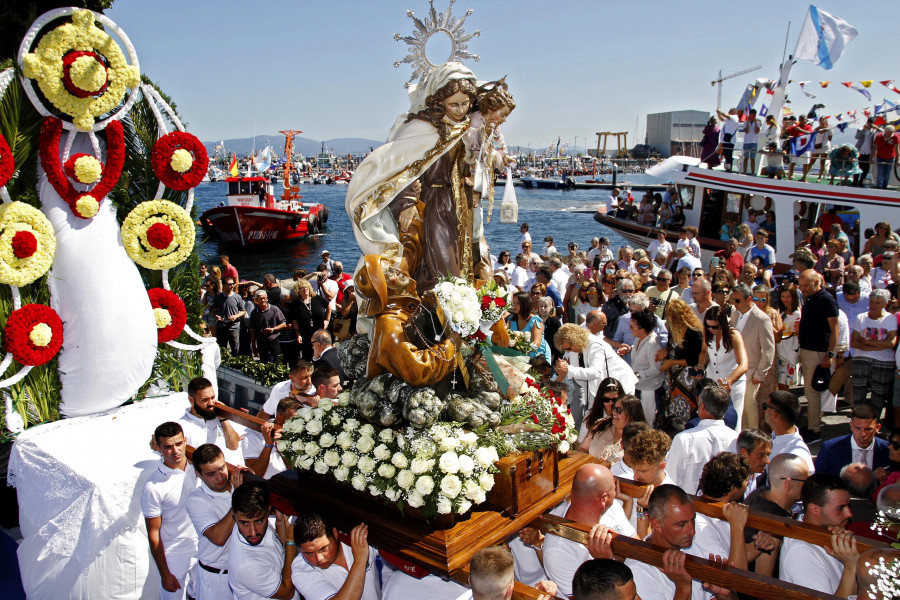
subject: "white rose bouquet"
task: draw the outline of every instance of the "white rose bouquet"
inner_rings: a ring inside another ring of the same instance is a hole
[[[418,509],[427,517],[437,514],[464,514],[474,505],[484,502],[494,483],[493,473],[498,471],[494,464],[499,458],[497,451],[478,435],[451,423],[438,423],[425,429],[394,430],[361,423],[358,408],[338,402],[327,407],[303,410],[285,424],[279,448],[286,461],[295,467],[334,479],[359,491],[388,501]]]
[[[465,279],[457,277],[448,277],[441,280],[434,290],[435,294],[439,300],[447,325],[463,337],[467,337],[475,333],[479,328],[481,312],[478,296],[475,289]]]

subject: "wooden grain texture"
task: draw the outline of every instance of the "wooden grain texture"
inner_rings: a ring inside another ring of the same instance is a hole
[[[826,594],[807,588],[755,573],[718,564],[712,561],[688,555],[684,566],[693,578],[766,600],[835,600],[837,596]],[[663,564],[663,554],[666,549],[648,542],[613,533],[612,550],[616,555],[637,560],[661,568]],[[547,514],[534,521],[531,525],[546,533],[552,533],[585,545],[591,526],[573,522],[563,518]]]
[[[747,523],[747,527],[786,537],[798,539],[816,545],[829,548],[831,544],[831,533],[826,527],[813,525],[799,521],[750,509]],[[710,517],[723,520],[722,503],[696,496],[690,495],[694,505],[695,511]],[[635,498],[643,496],[646,486],[632,480],[621,478],[617,478],[622,492]],[[856,536],[857,545],[861,553],[871,548],[886,548],[890,545],[873,539]]]

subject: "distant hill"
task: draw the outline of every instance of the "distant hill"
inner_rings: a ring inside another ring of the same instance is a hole
[[[383,141],[370,140],[361,138],[336,138],[324,141],[326,149],[333,150],[335,154],[364,154],[369,152],[370,148],[382,145]],[[254,138],[229,139],[224,140],[227,154],[236,153],[240,158],[249,155],[254,147]],[[315,154],[321,151],[322,141],[297,136],[294,140],[295,151],[307,156]],[[258,151],[268,142],[279,155],[284,149],[284,135],[277,134],[258,134],[255,139],[255,146]],[[203,142],[211,156],[220,140]]]

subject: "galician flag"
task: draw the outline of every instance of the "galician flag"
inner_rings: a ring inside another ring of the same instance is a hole
[[[840,57],[846,45],[858,35],[858,31],[845,21],[826,12],[819,10],[811,4],[806,19],[801,30],[794,54],[795,59],[809,60],[827,70],[832,68],[834,64]]]
[[[233,177],[238,177],[238,164],[235,152],[233,156],[228,168],[228,169]]]

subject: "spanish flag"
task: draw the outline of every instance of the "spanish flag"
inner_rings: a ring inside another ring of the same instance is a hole
[[[232,159],[229,165],[229,171],[233,177],[237,177],[239,173],[238,168],[238,163],[234,152]]]

